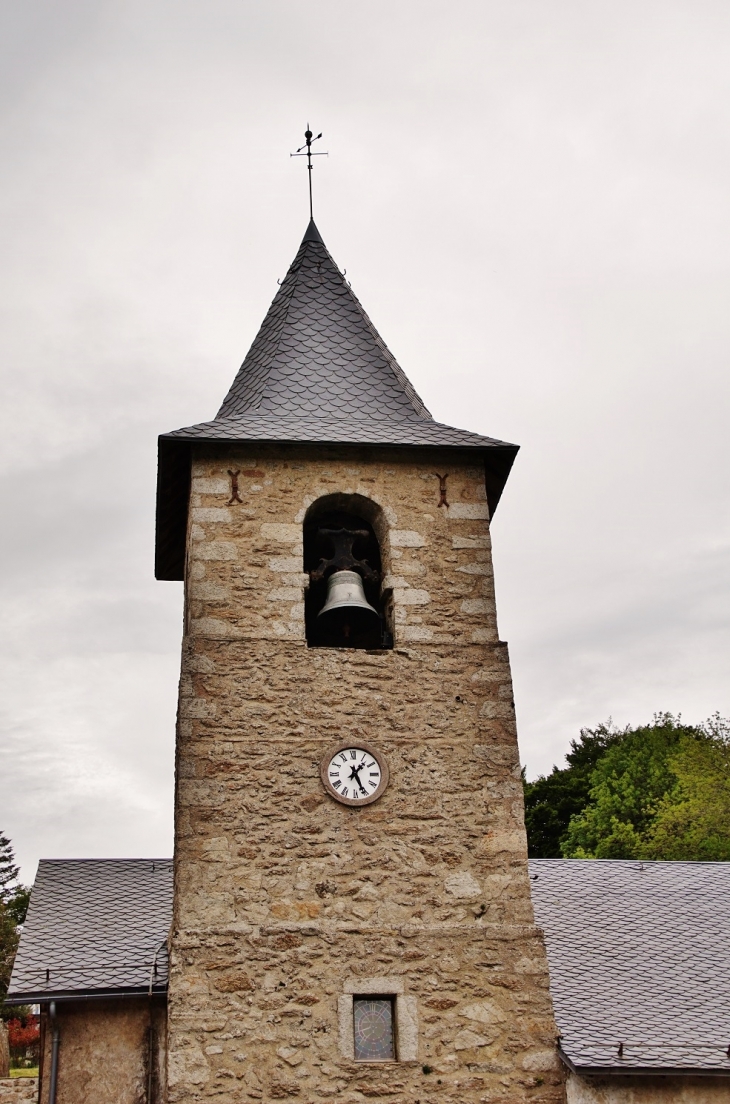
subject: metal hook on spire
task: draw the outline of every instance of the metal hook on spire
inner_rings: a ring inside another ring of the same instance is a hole
[[[312,172],[313,168],[311,160],[313,156],[328,156],[328,152],[312,152],[311,148],[313,143],[322,137],[321,131],[317,136],[313,136],[313,134],[307,122],[307,128],[305,132],[305,144],[290,155],[290,157],[303,156],[307,156],[307,162],[309,190],[310,219],[313,219],[312,182]],[[306,149],[306,153],[302,152]]]

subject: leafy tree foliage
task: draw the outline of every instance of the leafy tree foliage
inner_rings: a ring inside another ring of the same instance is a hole
[[[565,769],[554,768],[551,774],[525,784],[526,819],[531,857],[716,860],[730,859],[730,723],[716,716],[701,726],[688,726],[669,714],[657,714],[649,725],[617,730],[609,724],[582,731],[580,740],[572,742]]]
[[[20,928],[25,918],[30,897],[30,889],[17,884],[18,869],[10,840],[0,833],[0,1005],[5,996],[20,935]],[[6,1020],[11,1013],[8,1009],[2,1016]]]
[[[13,1056],[20,1057],[25,1050],[36,1045],[39,1039],[39,1027],[38,1016],[30,1012],[22,1016],[16,1015],[7,1022],[8,1040],[11,1052],[18,1052]]]
[[[19,940],[18,928],[5,905],[0,901],[0,1003],[4,999],[10,978],[13,963]]]
[[[27,1069],[38,1066],[40,1054],[40,1038],[39,1019],[29,1006],[9,1010],[12,1014],[6,1023],[7,1030],[11,1069],[23,1068]]]
[[[705,728],[705,739],[682,740],[670,764],[677,781],[658,803],[654,821],[646,835],[641,850],[641,857],[648,859],[730,861],[730,725],[714,717]]]
[[[0,832],[0,901],[4,901],[12,894],[11,886],[16,881],[19,869],[15,862],[13,849],[10,840]]]
[[[621,739],[622,733],[613,730],[609,722],[594,729],[582,728],[579,740],[571,740],[571,750],[566,754],[567,768],[554,767],[550,775],[538,777],[534,782],[524,781],[525,815],[530,856],[539,858],[560,857],[562,844],[572,817],[582,812],[589,800],[593,772],[597,764],[611,745]]]
[[[682,725],[669,714],[655,716],[653,724],[625,731],[597,762],[591,777],[590,798],[583,811],[572,817],[560,849],[565,857],[630,859],[641,857],[643,839],[653,822],[658,804],[674,786],[676,777],[672,769],[672,760],[682,740],[696,738],[700,731]]]

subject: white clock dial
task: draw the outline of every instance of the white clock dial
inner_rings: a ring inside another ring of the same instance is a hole
[[[355,805],[367,804],[380,797],[388,782],[388,770],[383,756],[369,745],[358,740],[351,743],[343,743],[327,752],[321,762],[320,771],[323,783],[331,796],[346,804]]]

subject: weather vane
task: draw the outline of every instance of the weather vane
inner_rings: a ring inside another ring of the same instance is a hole
[[[313,156],[328,156],[328,152],[318,152],[312,153],[311,147],[313,143],[322,137],[321,131],[315,138],[307,123],[307,128],[305,132],[305,144],[289,157],[302,156],[306,156],[308,160],[309,201],[310,211],[310,218],[313,218],[312,189],[312,172],[313,168],[311,160]],[[306,153],[302,152],[306,149]]]

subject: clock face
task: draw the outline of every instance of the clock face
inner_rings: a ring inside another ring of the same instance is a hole
[[[388,780],[388,769],[383,755],[368,744],[356,740],[351,743],[345,742],[329,750],[321,760],[320,769],[321,778],[330,796],[345,804],[354,805],[364,805],[378,799],[385,790]]]

